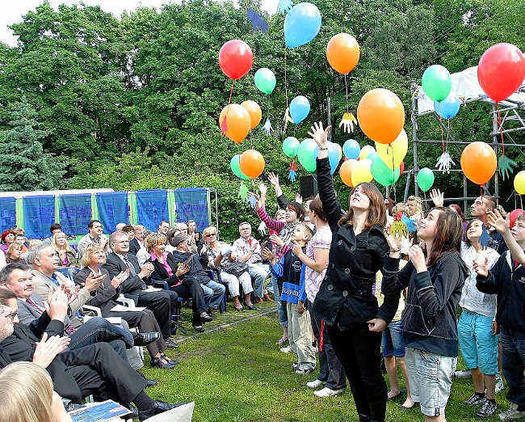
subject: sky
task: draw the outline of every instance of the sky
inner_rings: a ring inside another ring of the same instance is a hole
[[[2,4],[0,14],[0,40],[12,46],[16,45],[16,40],[8,26],[9,25],[21,21],[22,16],[43,2],[40,0],[18,0],[14,1],[8,0],[0,0]],[[137,6],[150,7],[159,7],[163,4],[167,3],[176,2],[176,0],[82,0],[85,5],[100,5],[103,10],[110,12],[118,17],[125,10],[134,10]],[[263,0],[264,9],[271,13],[275,13],[278,0]],[[81,3],[79,0],[50,0],[49,3],[55,8],[60,4],[66,4],[68,5]]]

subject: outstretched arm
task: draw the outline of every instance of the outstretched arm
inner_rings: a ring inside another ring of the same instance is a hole
[[[510,228],[506,221],[498,210],[494,210],[488,214],[487,220],[489,224],[493,226],[496,230],[502,234],[504,240],[512,255],[512,257],[522,265],[525,265],[525,253],[521,247],[514,238],[511,233]]]

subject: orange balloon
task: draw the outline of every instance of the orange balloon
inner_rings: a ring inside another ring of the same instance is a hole
[[[263,171],[265,167],[265,162],[263,156],[258,151],[254,150],[246,150],[240,157],[239,161],[239,165],[240,169],[244,175],[253,179],[259,176]]]
[[[247,100],[242,103],[241,106],[245,108],[248,112],[250,116],[251,122],[251,129],[253,129],[260,123],[262,116],[262,111],[260,107],[256,102],[251,100]]]
[[[386,89],[378,88],[369,91],[362,97],[359,103],[357,111],[357,115],[360,126],[365,135],[376,142],[384,144],[390,144],[398,137],[404,125],[405,119],[405,113],[403,104],[397,95]]]
[[[351,179],[352,168],[353,166],[357,161],[354,159],[348,159],[342,163],[339,173],[342,181],[348,186],[353,188],[353,185]]]
[[[470,144],[463,150],[461,157],[461,167],[466,177],[474,183],[479,185],[483,185],[489,181],[493,176],[497,168],[497,159],[493,148],[484,142],[477,141]]]
[[[331,67],[338,72],[345,75],[352,71],[355,68],[359,61],[360,55],[360,50],[359,45],[354,37],[346,33],[341,33],[332,37],[327,46],[326,53],[327,59]]]
[[[245,108],[238,104],[230,104],[222,109],[219,119],[219,125],[223,134],[233,141],[240,144],[245,138],[249,132],[251,127],[251,121],[249,113]]]

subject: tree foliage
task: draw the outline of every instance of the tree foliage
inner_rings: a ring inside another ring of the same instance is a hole
[[[407,115],[406,131],[410,134],[411,82],[419,82],[425,68],[433,63],[443,64],[452,72],[476,65],[482,52],[493,43],[508,41],[525,48],[525,12],[521,0],[377,0],[348,2],[344,0],[315,0],[324,20],[319,35],[308,45],[285,51],[282,15],[269,16],[260,10],[260,0],[242,0],[238,9],[228,2],[220,3],[207,0],[187,0],[181,4],[169,4],[158,10],[141,8],[117,18],[95,6],[60,6],[56,11],[46,1],[11,27],[18,38],[18,47],[0,46],[0,117],[0,125],[8,129],[9,114],[7,105],[26,98],[43,130],[41,141],[46,151],[56,154],[67,164],[67,177],[54,181],[52,187],[110,187],[115,189],[164,188],[197,185],[218,189],[221,219],[234,233],[240,207],[250,214],[237,197],[240,182],[229,170],[231,156],[253,146],[263,153],[269,170],[277,171],[284,181],[290,161],[280,152],[283,136],[306,137],[310,125],[318,120],[333,124],[333,140],[342,144],[349,136],[336,127],[347,108],[354,113],[363,94],[372,88],[383,87],[396,92],[403,101]],[[217,66],[218,51],[223,43],[232,38],[243,39],[251,46],[255,60],[252,73],[234,84],[232,103],[252,99],[261,104],[264,119],[269,118],[276,130],[268,137],[257,127],[239,147],[220,134],[216,118],[228,102],[231,84]],[[355,36],[361,47],[361,62],[348,78],[349,96],[346,100],[344,78],[329,67],[325,55],[326,44],[333,34],[345,31]],[[487,104],[471,104],[463,108],[451,124],[456,139],[490,141],[491,121]],[[287,102],[297,95],[307,95],[313,108],[308,119],[297,127],[291,124],[283,134],[283,118]],[[257,91],[253,82],[253,72],[262,66],[274,70],[278,82],[275,91],[269,97]],[[430,117],[420,119],[420,138],[441,139],[441,130],[436,121]],[[269,33],[255,32],[246,16],[248,7],[260,13],[269,23]],[[434,167],[441,146],[425,145],[420,148],[420,166]],[[436,179],[449,196],[460,196],[461,175]],[[363,145],[370,142],[358,129],[352,136]],[[458,166],[461,148],[450,147]],[[402,192],[406,178],[402,177],[396,189]],[[411,167],[411,154],[406,157],[406,168]],[[297,185],[288,185],[289,192],[297,189]],[[512,159],[521,158],[510,152]]]

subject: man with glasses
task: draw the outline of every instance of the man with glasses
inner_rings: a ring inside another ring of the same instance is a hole
[[[136,256],[129,252],[130,243],[127,233],[121,232],[114,232],[110,237],[110,246],[113,252],[108,255],[106,262],[103,266],[109,273],[109,277],[112,278],[124,271],[129,270],[129,276],[120,286],[122,293],[136,301],[137,305],[146,307],[153,312],[161,329],[163,337],[168,347],[176,347],[176,344],[170,339],[171,331],[171,327],[170,316],[177,305],[178,297],[175,292],[165,290],[157,291],[153,291],[147,287],[145,280],[149,278],[154,269],[152,263],[147,263],[140,267]]]
[[[263,303],[263,297],[269,301],[273,301],[269,296],[267,292],[263,292],[264,283],[271,273],[268,265],[263,264],[261,254],[261,247],[259,241],[252,236],[252,228],[249,222],[242,222],[239,226],[239,232],[241,237],[234,242],[233,247],[233,254],[237,257],[237,261],[247,263],[248,267],[248,271],[255,285],[254,290],[255,302],[259,304]]]
[[[84,251],[88,245],[92,244],[97,245],[101,247],[107,252],[108,244],[108,240],[107,236],[103,232],[103,228],[102,223],[98,220],[91,220],[88,224],[88,228],[89,232],[79,241],[77,246],[78,250],[80,256],[82,256]]]

